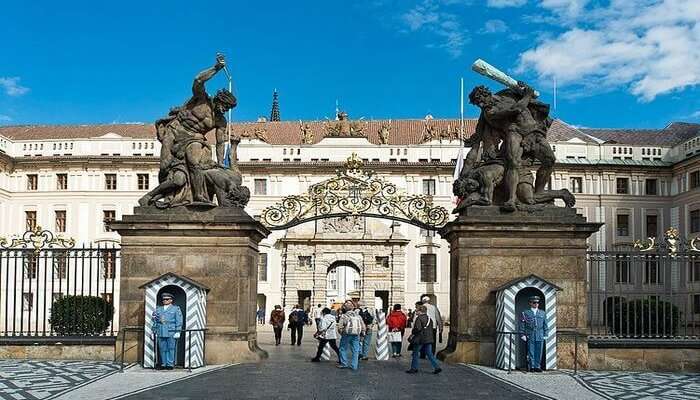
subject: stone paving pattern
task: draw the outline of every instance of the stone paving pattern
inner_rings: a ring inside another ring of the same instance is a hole
[[[695,400],[700,399],[700,374],[665,373],[647,372],[633,372],[581,371],[575,378],[580,382],[605,398],[619,400],[636,400],[660,398],[671,400]]]
[[[119,365],[109,362],[59,361],[4,360],[0,360],[0,400],[24,400],[49,399],[63,392],[74,389],[80,386],[106,376],[118,370]]]

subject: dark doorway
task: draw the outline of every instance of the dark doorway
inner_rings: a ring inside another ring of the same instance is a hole
[[[515,301],[515,313],[516,329],[518,331],[522,312],[526,310],[529,306],[528,301],[531,296],[538,296],[540,300],[539,308],[546,312],[545,308],[544,295],[541,291],[533,287],[528,287],[521,290],[516,294]],[[515,340],[517,344],[517,350],[516,368],[526,370],[527,368],[527,344],[521,340],[519,334]],[[544,361],[546,353],[546,345],[542,352],[542,370],[546,369],[546,365]]]
[[[381,309],[385,314],[386,315],[388,310],[391,306],[389,303],[389,291],[382,290],[378,290],[376,291],[375,292],[375,298],[377,298],[381,299]]]
[[[173,305],[178,306],[182,312],[183,318],[183,328],[184,330],[187,316],[187,303],[186,294],[184,290],[178,286],[174,285],[169,285],[160,289],[157,297],[158,301],[158,305],[162,305],[161,298],[161,294],[166,292],[172,294],[174,297]],[[175,365],[184,367],[185,361],[185,334],[181,332],[181,337],[177,340],[176,345]],[[160,361],[160,356],[158,356],[158,360]]]
[[[306,311],[311,309],[311,291],[309,290],[298,290],[298,299],[299,299],[298,303],[302,309]]]

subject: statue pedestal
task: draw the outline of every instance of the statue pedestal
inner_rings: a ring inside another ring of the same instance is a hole
[[[451,325],[447,348],[440,352],[439,356],[442,360],[453,363],[473,363],[493,366],[496,354],[496,297],[493,290],[511,281],[533,274],[554,284],[562,289],[557,295],[556,324],[558,331],[569,330],[585,333],[587,325],[586,266],[586,239],[598,230],[602,224],[588,222],[573,209],[550,207],[530,213],[521,211],[502,213],[498,207],[469,207],[459,217],[440,230],[440,235],[450,243],[450,288],[451,298],[450,321]],[[561,367],[567,365],[569,348],[561,343],[557,349]]]
[[[217,364],[258,361],[268,356],[257,345],[255,312],[256,308],[258,243],[271,232],[239,208],[180,207],[162,210],[152,207],[136,207],[133,215],[124,216],[123,220],[113,222],[111,227],[121,235],[120,311],[119,316],[120,327],[143,327],[145,322],[144,291],[140,286],[163,274],[170,272],[196,281],[209,288],[206,300],[206,321],[205,360],[207,364]],[[124,359],[131,362],[143,359],[143,334],[130,333],[125,348],[130,349]]]

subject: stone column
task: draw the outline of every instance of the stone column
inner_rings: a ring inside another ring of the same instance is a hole
[[[598,230],[602,224],[588,222],[573,209],[550,207],[531,213],[520,211],[509,213],[501,213],[498,207],[472,207],[441,229],[440,235],[450,243],[450,331],[447,348],[440,352],[439,357],[448,362],[493,365],[495,357],[495,328],[496,302],[494,289],[512,280],[534,274],[563,288],[557,295],[557,330],[562,331],[577,331],[585,338],[587,323],[586,264],[587,238]],[[560,342],[558,349],[560,367],[566,365],[569,347]]]
[[[133,215],[124,215],[123,220],[112,223],[112,228],[121,234],[120,309],[119,319],[121,327],[144,327],[144,292],[139,286],[170,271],[210,287],[206,302],[206,324],[205,359],[207,364],[218,364],[257,361],[268,356],[257,345],[255,313],[256,309],[258,243],[271,232],[240,208],[212,208],[182,207],[161,210],[153,207],[136,207]],[[125,358],[128,362],[143,358],[143,334],[137,335],[131,333],[125,347],[130,350]]]

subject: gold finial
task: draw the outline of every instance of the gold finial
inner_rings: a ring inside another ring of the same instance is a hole
[[[359,158],[357,154],[353,152],[350,157],[347,158],[345,166],[346,170],[358,170],[362,169],[364,165],[363,161]]]

